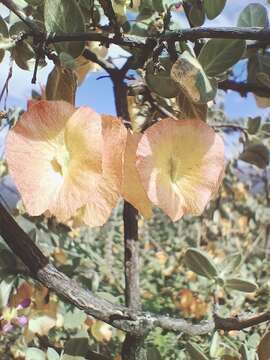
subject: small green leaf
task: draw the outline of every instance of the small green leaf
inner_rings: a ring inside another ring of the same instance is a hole
[[[248,118],[247,129],[248,127],[248,133],[252,135],[256,134],[258,131],[260,127],[261,123],[261,117],[259,116],[253,118],[251,117]]]
[[[54,349],[49,347],[47,350],[47,356],[48,360],[60,360],[60,356],[59,355]]]
[[[72,356],[86,356],[89,349],[88,338],[84,337],[82,338],[74,338],[66,342],[64,348],[64,354]]]
[[[44,11],[45,26],[48,33],[59,33],[68,32],[73,33],[80,32],[84,32],[85,30],[84,18],[79,6],[75,0],[45,0]],[[63,42],[60,44],[54,45],[59,53],[64,52],[68,53],[75,58],[79,56],[82,52],[84,48],[85,42]]]
[[[172,62],[169,57],[160,58],[160,62],[161,68],[157,70],[155,69],[153,61],[151,61],[147,64],[146,69],[145,76],[145,80],[150,90],[154,92],[163,97],[168,98],[176,97],[179,91],[179,89],[175,81],[171,80],[170,74],[172,66]]]
[[[208,19],[212,20],[220,14],[224,8],[226,3],[226,0],[204,0],[204,6]]]
[[[225,280],[225,287],[229,289],[235,290],[248,293],[255,292],[258,288],[258,286],[254,283],[243,279],[237,278],[231,278]]]
[[[243,152],[240,156],[239,159],[254,165],[262,169],[264,169],[269,163],[269,151],[267,147],[263,144],[253,144],[246,147]]]
[[[246,44],[244,40],[218,39],[211,39],[204,45],[199,55],[198,59],[207,75],[211,77],[221,74],[230,68],[241,59],[242,56],[246,47]]]
[[[210,350],[210,356],[215,358],[219,355],[220,345],[221,341],[219,333],[216,331],[213,336],[211,343]]]
[[[44,352],[37,348],[31,347],[27,349],[25,356],[25,360],[46,360],[46,356]]]
[[[216,267],[214,263],[212,261],[206,254],[199,250],[195,248],[190,248],[186,251],[185,256],[185,262],[189,269],[198,274],[207,278],[212,279],[218,276],[218,272]]]
[[[49,74],[46,86],[46,98],[49,100],[64,100],[72,104],[76,103],[75,102],[75,95],[77,87],[77,83],[76,76],[73,70],[66,68],[55,66],[51,73]]]
[[[188,342],[185,346],[185,348],[189,355],[191,359],[192,360],[209,360],[209,358],[204,354],[202,350],[198,345],[194,343]]]
[[[202,2],[195,1],[193,2],[189,12],[189,18],[192,25],[197,27],[202,26],[205,20],[205,12],[204,8],[201,3]]]
[[[231,273],[237,271],[242,262],[243,256],[239,253],[228,256],[225,259],[223,263],[222,261],[221,270],[222,275],[226,275]]]
[[[259,357],[259,360],[269,360],[270,358],[270,332],[267,332],[263,337],[261,340],[257,350],[257,353]]]
[[[16,63],[21,69],[31,71],[34,69],[35,63],[35,53],[33,49],[30,44],[25,41],[16,44],[16,46],[13,50],[12,52]]]
[[[267,9],[262,5],[258,3],[252,3],[245,7],[241,13],[238,19],[237,26],[242,27],[268,27],[269,22],[268,17]]]

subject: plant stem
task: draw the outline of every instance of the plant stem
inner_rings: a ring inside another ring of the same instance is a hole
[[[137,312],[141,310],[139,275],[139,254],[138,231],[138,212],[132,205],[125,201],[124,204],[123,218],[124,226],[124,257],[125,279],[125,296],[126,306],[131,309],[131,311]],[[114,93],[117,116],[121,118],[129,129],[130,127],[130,119],[128,111],[127,96],[127,87],[124,82],[124,78],[129,67],[124,65],[123,69],[112,75],[112,79],[114,87]],[[146,352],[143,345],[145,337],[144,331],[141,332],[127,333],[122,349],[122,360],[146,360]],[[128,65],[129,60],[127,62]]]

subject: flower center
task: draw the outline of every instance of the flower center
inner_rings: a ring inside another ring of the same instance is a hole
[[[63,176],[65,176],[67,173],[70,160],[70,155],[66,147],[64,145],[57,149],[57,150],[53,159],[51,160],[51,164],[55,172],[59,173]]]

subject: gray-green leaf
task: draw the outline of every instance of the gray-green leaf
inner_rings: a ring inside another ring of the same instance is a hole
[[[266,8],[262,5],[258,3],[252,3],[245,7],[241,13],[238,19],[237,26],[242,27],[268,27],[269,22],[268,15]]]
[[[247,129],[248,127],[248,133],[252,135],[256,134],[258,131],[260,127],[261,123],[261,117],[259,116],[253,118],[251,117],[248,118]]]
[[[229,289],[235,290],[243,292],[250,293],[255,292],[258,288],[258,286],[254,283],[253,282],[238,278],[229,278],[231,279],[226,279],[225,283],[225,287]]]
[[[269,163],[269,151],[267,147],[263,144],[251,144],[245,148],[242,154],[240,155],[239,159],[254,165],[262,169],[264,169]]]
[[[176,97],[179,91],[179,89],[175,81],[171,80],[170,74],[172,66],[172,61],[167,57],[163,57],[165,58],[160,58],[160,62],[161,68],[158,70],[155,69],[153,61],[149,62],[146,67],[145,80],[150,90],[154,92],[163,97],[168,98]]]
[[[25,360],[46,360],[46,356],[44,352],[37,348],[31,347],[27,349],[25,356]]]
[[[46,0],[45,2],[44,13],[45,25],[47,32],[52,33],[61,33],[68,32],[73,33],[80,32],[84,32],[85,30],[84,18],[79,6],[75,0]],[[68,53],[75,58],[79,56],[82,52],[84,48],[84,42],[65,42],[55,45],[58,52],[64,52]]]
[[[199,250],[195,248],[190,248],[186,251],[185,256],[185,262],[186,264],[189,268],[191,270],[199,275],[203,276],[210,279],[217,277],[218,273],[217,269],[215,265],[211,259],[206,254]]]
[[[219,15],[221,13],[225,6],[226,2],[226,0],[204,0],[204,6],[208,19],[213,19]]]
[[[246,44],[244,40],[218,39],[211,39],[204,45],[199,55],[198,59],[207,75],[211,77],[221,74],[227,70],[240,60],[246,48]]]

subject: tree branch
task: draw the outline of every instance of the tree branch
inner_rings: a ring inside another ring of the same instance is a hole
[[[95,53],[90,50],[86,48],[84,50],[82,55],[87,59],[97,64],[106,71],[109,75],[113,75],[117,69],[113,64],[105,59],[102,59],[98,57]]]
[[[159,39],[164,41],[173,40],[173,41],[186,40],[193,41],[204,38],[211,38],[234,39],[253,40],[264,41],[269,44],[270,42],[270,29],[266,28],[256,27],[222,27],[218,28],[198,27],[184,29],[177,31],[168,32],[160,36]]]
[[[239,93],[243,97],[247,95],[247,93],[251,92],[265,97],[270,97],[270,88],[262,85],[245,82],[237,82],[233,80],[228,79],[218,83],[218,88],[226,91],[229,90],[235,91]]]
[[[44,285],[54,291],[59,295],[65,298],[77,307],[84,310],[88,314],[110,323],[114,318],[131,318],[131,312],[123,307],[111,303],[95,295],[82,287],[76,282],[70,279],[65,275],[56,269],[43,254],[40,250],[29,237],[20,227],[0,202],[0,233],[3,238],[16,255],[20,258],[30,271],[31,276],[39,281]]]
[[[192,335],[202,335],[217,330],[240,330],[266,322],[270,320],[270,311],[245,319],[235,317],[229,318],[223,318],[215,315],[213,320],[200,323],[201,324],[193,324],[184,319],[178,319],[150,313],[138,312],[134,313],[127,308],[117,304],[113,304],[96,295],[82,287],[78,282],[70,279],[64,274],[56,269],[42,253],[27,234],[23,231],[0,202],[0,233],[3,238],[16,255],[20,258],[29,270],[30,276],[39,281],[44,285],[77,307],[83,310],[89,315],[106,322],[117,328],[130,333],[144,334],[156,327],[160,327],[165,330],[177,332],[181,332]]]
[[[196,27],[194,28],[189,28],[176,31],[167,32],[155,37],[140,37],[133,35],[121,35],[121,38],[116,37],[111,33],[98,33],[94,32],[76,33],[51,34],[48,38],[48,43],[56,43],[64,41],[99,41],[102,43],[112,43],[123,46],[140,48],[149,47],[149,42],[155,45],[158,41],[175,41],[186,40],[193,41],[204,38],[240,39],[263,41],[265,45],[270,43],[270,29],[254,27],[245,27],[241,28],[237,27],[224,27],[218,28]]]
[[[135,312],[139,312],[141,309],[139,276],[140,278],[139,259],[138,224],[138,211],[132,205],[125,201],[124,204],[123,218],[124,226],[124,258],[125,280],[125,298],[126,306]],[[114,75],[112,77],[114,88],[114,94],[117,116],[123,120],[127,128],[131,127],[127,101],[127,87],[124,81],[126,75],[133,60],[131,56],[122,68]],[[143,327],[127,334],[122,349],[122,356],[123,360],[146,360],[146,353],[144,348],[145,328]]]

